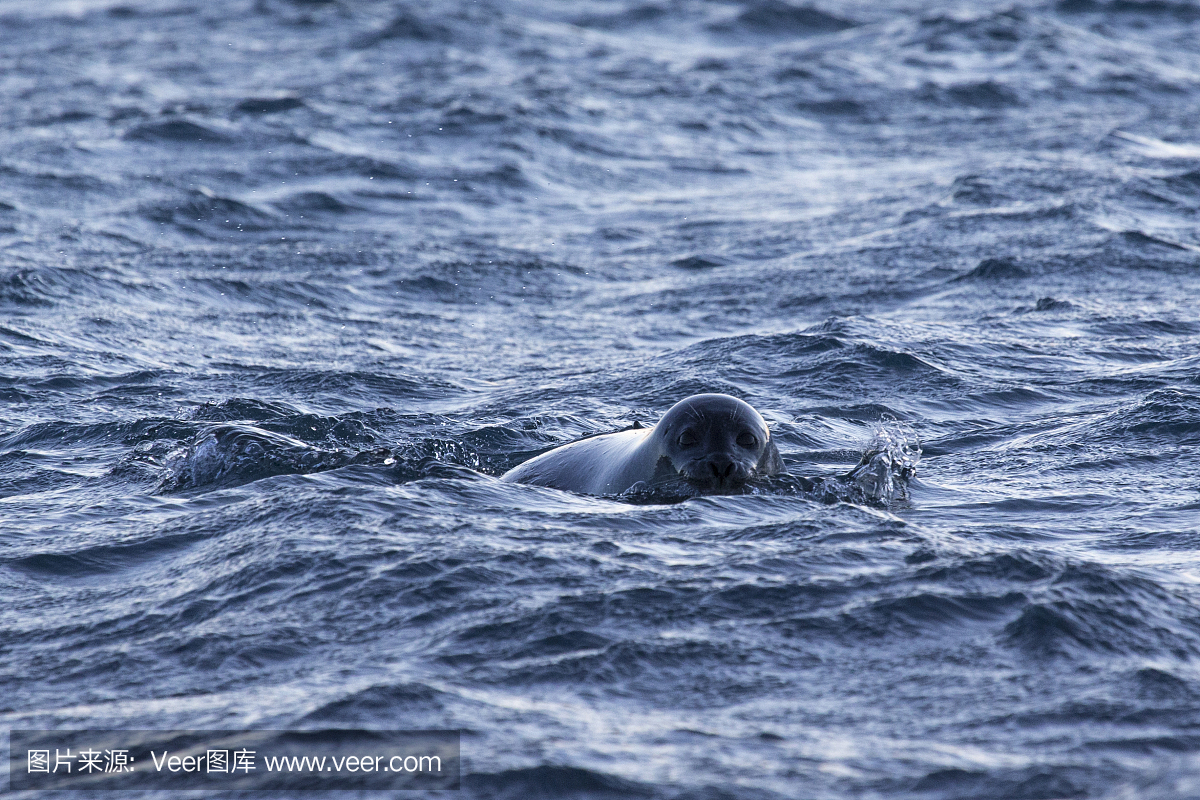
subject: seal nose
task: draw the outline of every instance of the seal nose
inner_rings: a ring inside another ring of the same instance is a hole
[[[708,465],[715,482],[719,485],[724,483],[733,475],[734,469],[734,464],[732,460],[726,457],[716,457],[709,460]]]

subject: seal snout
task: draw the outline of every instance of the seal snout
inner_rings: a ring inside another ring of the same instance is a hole
[[[712,477],[710,488],[720,491],[727,491],[743,485],[750,478],[750,470],[744,465],[724,454],[719,454],[709,458],[707,467]]]
[[[745,465],[725,454],[712,454],[688,463],[680,472],[684,478],[703,490],[721,492],[737,488],[746,482],[752,473]]]
[[[722,483],[732,475],[734,470],[734,463],[728,458],[719,457],[709,460],[708,465],[716,482]]]

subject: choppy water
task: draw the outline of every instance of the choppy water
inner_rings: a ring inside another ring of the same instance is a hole
[[[1200,308],[1200,6],[1180,0],[1071,0],[1019,3],[527,0],[464,2],[3,0],[0,14],[0,724],[5,728],[462,727],[465,797],[1183,798],[1200,796]],[[495,475],[548,446],[654,419],[680,398],[707,390],[742,396],[770,420],[791,474],[819,482],[849,471],[876,435],[919,436],[924,455],[904,501],[787,491],[664,502],[593,498],[497,482]]]

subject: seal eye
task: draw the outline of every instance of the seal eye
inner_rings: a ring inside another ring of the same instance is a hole
[[[682,447],[686,448],[696,445],[698,442],[698,438],[693,431],[689,429],[682,432],[678,439],[678,444]]]
[[[741,432],[737,438],[737,444],[742,447],[747,448],[754,448],[757,444],[757,439],[751,432]]]

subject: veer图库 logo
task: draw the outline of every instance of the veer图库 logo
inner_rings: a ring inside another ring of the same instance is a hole
[[[332,729],[295,731],[263,730],[12,730],[10,736],[9,785],[10,790],[279,790],[406,790],[459,789],[460,783],[460,732],[455,730],[384,731]]]

